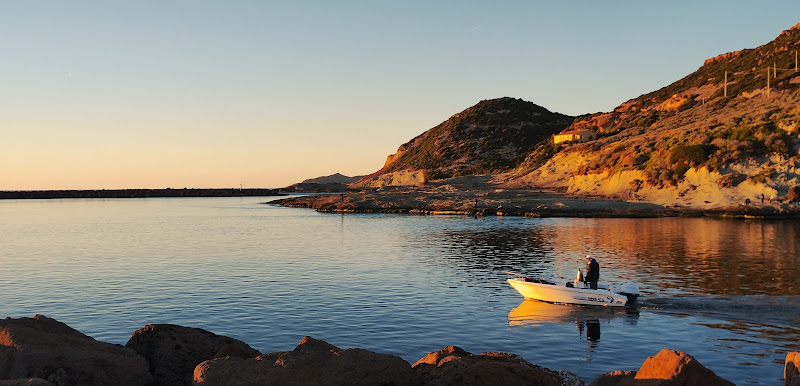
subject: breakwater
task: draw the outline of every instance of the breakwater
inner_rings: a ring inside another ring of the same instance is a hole
[[[0,191],[0,199],[56,199],[79,198],[145,198],[192,197],[230,197],[275,196],[280,194],[277,189],[250,188],[246,189],[232,188],[194,189],[185,188],[181,189],[164,188],[166,189],[113,189],[91,190],[45,190],[23,191]]]

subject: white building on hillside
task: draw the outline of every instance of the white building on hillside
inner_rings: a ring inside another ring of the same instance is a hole
[[[596,131],[588,129],[582,129],[578,130],[573,130],[562,132],[558,134],[554,135],[553,139],[554,145],[562,142],[578,142],[576,143],[584,142],[596,139],[597,135]]]

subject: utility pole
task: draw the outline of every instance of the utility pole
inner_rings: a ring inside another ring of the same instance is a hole
[[[777,79],[777,73],[776,62],[774,62],[773,65],[773,79]]]
[[[795,71],[798,72],[798,52],[796,49],[795,54]]]
[[[766,95],[768,99],[770,95],[770,75],[769,68],[767,68],[767,84]]]
[[[728,71],[725,71],[724,76],[724,97],[727,97],[727,75]]]

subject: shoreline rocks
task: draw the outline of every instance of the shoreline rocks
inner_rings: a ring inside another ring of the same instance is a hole
[[[259,356],[260,352],[241,341],[228,337],[217,335],[203,329],[167,324],[151,324],[134,332],[125,346],[133,350],[144,357],[149,363],[149,369],[153,376],[156,385],[191,385],[191,378],[197,364],[207,359],[226,356],[245,358]]]
[[[800,386],[800,352],[791,352],[786,355],[784,370],[784,378],[786,386]]]
[[[475,355],[455,346],[448,346],[436,352],[432,352],[412,365],[425,385],[456,385],[460,384],[479,385],[538,385],[545,386],[582,385],[585,383],[576,375],[567,371],[558,372],[534,365],[526,361],[520,356],[509,353],[489,352]]]
[[[306,384],[332,385],[347,384],[443,385],[585,385],[585,381],[569,371],[556,371],[532,364],[512,353],[489,352],[475,355],[454,345],[430,353],[412,365],[399,357],[358,348],[342,349],[324,341],[307,336],[292,350],[262,354],[241,341],[196,328],[167,324],[151,324],[134,332],[125,347],[97,341],[60,322],[42,315],[31,318],[6,318],[0,321],[0,386],[23,385],[295,385]],[[646,359],[638,371],[620,370],[602,374],[590,384],[598,386],[623,385],[733,385],[685,353],[664,348],[657,354]],[[784,373],[785,385],[800,386],[800,352],[789,352],[786,358]]]
[[[399,357],[387,354],[381,354],[358,348],[341,349],[326,342],[306,336],[293,351],[269,353],[246,359],[230,357],[212,359],[200,363],[194,371],[194,385],[217,385],[230,383],[246,385],[316,385],[320,384],[339,385],[352,385],[356,384],[373,385],[389,384],[400,385],[419,385],[419,379],[406,361]]]
[[[40,378],[56,385],[150,385],[153,381],[146,359],[130,349],[108,343],[100,342],[73,329],[62,322],[37,314],[34,318],[5,319],[0,321],[0,379]]]
[[[638,371],[619,371],[603,374],[590,384],[590,386],[620,386],[637,385],[645,383],[649,385],[681,385],[726,386],[735,386],[735,384],[718,376],[712,371],[701,364],[693,357],[685,353],[668,349],[662,349],[659,353],[646,359]]]
[[[392,213],[418,215],[454,215],[484,217],[489,216],[570,217],[618,218],[693,217],[706,217],[752,219],[785,219],[800,218],[800,206],[786,203],[744,205],[703,209],[698,207],[674,205],[669,207],[645,202],[615,200],[603,198],[574,196],[552,191],[513,188],[507,189],[473,188],[463,189],[449,185],[421,187],[397,187],[378,190],[354,190],[338,194],[319,194],[281,198],[267,203],[286,207],[314,209],[319,212],[342,213]]]

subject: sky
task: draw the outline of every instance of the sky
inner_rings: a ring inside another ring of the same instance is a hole
[[[698,69],[706,58],[767,43],[800,21],[800,1],[543,1],[173,1],[33,1],[0,0],[0,190],[167,188],[279,188],[310,178],[340,173],[350,176],[374,173],[399,146],[481,100],[505,97],[521,98],[557,112],[575,115],[611,110],[623,102],[665,86]]]

